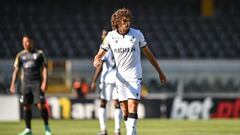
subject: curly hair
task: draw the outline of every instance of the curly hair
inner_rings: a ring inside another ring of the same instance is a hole
[[[112,14],[111,19],[111,25],[113,30],[118,28],[118,26],[122,20],[130,21],[131,23],[132,19],[132,12],[129,10],[125,8],[121,8],[123,9],[119,9]]]

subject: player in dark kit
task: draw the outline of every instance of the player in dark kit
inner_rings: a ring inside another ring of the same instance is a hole
[[[44,94],[47,88],[47,62],[45,58],[44,53],[40,50],[36,50],[34,47],[33,41],[30,37],[26,36],[24,36],[22,40],[24,50],[17,54],[14,64],[14,69],[11,82],[10,91],[12,94],[15,93],[15,82],[17,78],[19,72],[21,72],[21,94],[20,101],[22,104],[24,109],[26,129],[21,133],[18,135],[32,135],[31,126],[32,111],[31,110],[31,104],[36,104],[38,109],[40,110],[41,116],[43,118],[45,126],[45,135],[52,135],[51,131],[48,125],[48,121],[49,115],[47,110],[45,106],[45,94]]]

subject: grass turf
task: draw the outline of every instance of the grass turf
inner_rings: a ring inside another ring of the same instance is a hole
[[[154,119],[142,119],[138,121],[138,135],[240,135],[240,121],[232,119],[210,120],[188,121],[190,120],[176,120]],[[54,134],[55,135],[96,135],[99,130],[98,120],[50,120],[50,126]],[[0,135],[16,135],[20,132],[25,128],[24,121],[19,122],[0,122]],[[32,122],[33,135],[44,135],[43,124],[42,120],[38,119],[34,119]],[[107,124],[109,135],[113,135],[114,127],[114,120],[108,120]],[[122,121],[122,135],[126,134],[125,131],[125,126]]]

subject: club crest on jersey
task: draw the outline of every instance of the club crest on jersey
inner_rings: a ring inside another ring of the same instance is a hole
[[[36,60],[38,56],[35,52],[33,55],[33,59]]]
[[[133,37],[130,37],[130,42],[133,43],[136,41],[135,37],[131,36]]]

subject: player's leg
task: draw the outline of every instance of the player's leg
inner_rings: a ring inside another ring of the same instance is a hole
[[[100,90],[100,105],[98,110],[98,114],[100,127],[100,131],[99,135],[107,135],[107,129],[106,125],[107,115],[106,106],[108,101],[111,100],[112,96],[111,94],[112,92],[111,87],[110,85],[105,83],[101,83],[99,86]]]
[[[126,131],[128,127],[127,118],[128,120],[128,104],[127,100],[122,100],[124,101],[120,101],[120,106],[122,111],[124,123],[125,123]]]
[[[118,99],[120,103],[120,107],[122,112],[123,117],[126,128],[127,130],[128,126],[127,122],[128,114],[128,104],[127,99],[128,99],[126,91],[126,87],[123,85],[125,84],[119,81],[116,82],[118,97]]]
[[[31,92],[30,94],[29,88],[25,85],[22,82],[22,86],[21,89],[22,93],[20,97],[20,103],[22,104],[24,112],[24,118],[26,127],[24,131],[19,134],[20,135],[32,135],[31,125],[32,113],[31,105],[33,102],[33,96]]]
[[[26,128],[31,130],[31,123],[32,115],[31,104],[28,104],[24,105],[23,109],[24,107],[25,116],[25,120]]]
[[[31,108],[31,104],[27,104],[23,105],[23,106],[25,117],[24,116],[26,126],[25,130],[18,135],[32,135],[31,125],[32,113]]]
[[[113,102],[115,109],[114,110],[114,114],[115,128],[115,135],[120,135],[121,134],[120,130],[121,126],[122,112],[121,114],[120,103],[117,99],[114,99]]]
[[[137,110],[139,101],[140,100],[130,99],[128,101],[128,120],[127,118],[128,128],[127,135],[135,135],[137,134],[136,130],[137,131],[136,123],[138,118]]]
[[[121,129],[121,125],[122,113],[120,107],[120,103],[118,99],[119,97],[117,90],[117,88],[115,84],[113,84],[112,87],[113,91],[112,92],[112,97],[115,110],[114,108],[114,113],[115,129],[115,135],[119,135],[121,134],[120,129]]]
[[[127,122],[128,126],[127,131],[127,135],[137,135],[137,121],[138,117],[137,110],[140,99],[141,93],[141,80],[137,81],[139,82],[129,83],[127,86],[128,103],[128,117]]]
[[[46,109],[45,103],[37,103],[37,107],[39,110],[42,118],[44,122],[45,134],[46,135],[51,135],[51,133],[52,135],[51,130],[49,126],[49,121],[48,123],[49,119],[49,116],[47,108]]]
[[[106,120],[107,119],[106,112],[106,107],[107,101],[103,99],[100,99],[100,105],[98,111],[98,115],[100,127],[100,131],[99,135],[107,135]]]
[[[37,107],[40,112],[42,118],[44,122],[45,134],[46,135],[52,135],[49,125],[49,114],[45,104],[46,103],[45,99],[45,95],[42,91],[42,90],[39,89],[39,86],[37,86],[33,89],[34,95],[34,102],[37,106]]]

